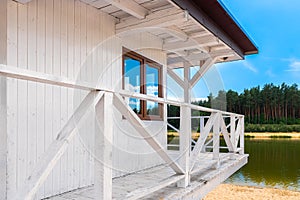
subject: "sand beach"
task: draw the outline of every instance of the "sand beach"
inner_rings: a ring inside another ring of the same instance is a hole
[[[244,186],[240,186],[228,184],[222,184],[219,186],[214,190],[209,193],[204,199],[205,200],[259,200],[283,200],[281,199],[288,200],[300,200],[300,192],[293,191],[281,189],[267,188],[263,188]]]

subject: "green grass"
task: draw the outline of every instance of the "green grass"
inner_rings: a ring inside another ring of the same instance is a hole
[[[287,133],[296,132],[300,132],[300,124],[293,125],[279,124],[246,124],[245,127],[245,132],[280,132]]]

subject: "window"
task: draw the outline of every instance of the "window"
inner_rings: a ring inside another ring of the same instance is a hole
[[[162,97],[162,76],[161,72],[163,67],[157,63],[134,52],[124,48],[123,51],[123,89],[138,93],[145,94],[151,96]],[[135,98],[128,98],[129,104],[133,111],[138,114],[141,119],[146,120],[163,120],[163,105],[156,102],[140,100]]]

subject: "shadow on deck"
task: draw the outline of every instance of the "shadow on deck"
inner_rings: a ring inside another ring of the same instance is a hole
[[[113,199],[123,200],[124,199],[182,199],[201,199],[208,193],[246,164],[248,159],[248,154],[243,155],[231,153],[221,153],[220,158],[219,167],[217,167],[218,162],[212,159],[212,153],[201,153],[199,159],[196,163],[194,169],[191,173],[191,184],[186,188],[179,188],[175,185],[179,180],[183,179],[185,175],[176,175],[174,171],[170,168],[168,166],[162,165],[125,176],[113,179]],[[70,199],[87,200],[94,199],[94,189],[92,185],[91,187],[80,189],[49,198],[51,200],[63,200]]]

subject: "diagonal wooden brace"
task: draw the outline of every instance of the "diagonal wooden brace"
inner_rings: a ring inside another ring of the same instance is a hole
[[[123,101],[122,97],[118,94],[114,94],[113,101],[114,106],[115,106],[120,113],[127,119],[134,128],[159,155],[177,174],[184,174],[184,172],[182,168],[174,161],[172,159],[167,153],[164,149],[145,127],[143,123],[133,110]]]
[[[218,113],[212,113],[206,124],[204,128],[203,133],[201,133],[199,139],[198,139],[196,144],[192,152],[191,151],[190,166],[190,170],[191,172],[197,159],[202,149],[206,139],[207,138],[209,134],[211,129],[213,126],[215,122],[218,118]]]
[[[56,138],[41,158],[32,172],[30,176],[25,179],[23,184],[19,187],[20,189],[16,195],[14,199],[17,200],[29,200],[33,199],[40,186],[42,185],[67,148],[76,133],[76,130],[79,124],[83,122],[87,113],[88,113],[90,107],[95,105],[103,96],[104,92],[100,91],[91,91],[85,98],[65,125],[61,130]]]

